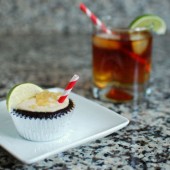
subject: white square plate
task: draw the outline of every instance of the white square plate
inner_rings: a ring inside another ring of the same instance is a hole
[[[6,109],[6,105],[5,101],[0,102],[0,146],[1,146],[16,158],[25,163],[30,164],[43,159],[47,157],[67,150],[68,149],[78,146],[90,141],[95,140],[108,135],[124,127],[129,123],[128,119],[127,119],[108,109],[104,107],[85,98],[73,93],[68,96],[72,98],[76,105],[75,113],[72,120],[71,127],[66,135],[60,139],[50,142],[34,142],[26,140],[19,136],[14,126],[10,116]],[[63,91],[63,89],[54,88],[56,89],[50,89],[50,91]]]

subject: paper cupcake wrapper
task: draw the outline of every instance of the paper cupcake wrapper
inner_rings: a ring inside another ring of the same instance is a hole
[[[19,114],[15,112],[11,112],[11,116],[14,123],[19,134],[26,139],[34,141],[49,141],[58,139],[65,135],[69,128],[69,127],[73,113],[73,111],[74,110],[68,112],[68,113],[56,118],[48,119],[36,119],[27,117],[23,117],[17,116]]]

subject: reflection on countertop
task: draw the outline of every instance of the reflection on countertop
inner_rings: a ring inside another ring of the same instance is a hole
[[[170,51],[170,34],[162,36],[155,37],[155,41],[153,55],[153,70],[152,93],[143,104],[139,110],[134,110],[132,104],[115,104],[103,102],[93,98],[91,94],[91,56],[90,35],[66,35],[58,34],[40,35],[37,34],[33,35],[22,35],[14,36],[6,35],[0,36],[0,85],[0,99],[4,99],[8,89],[17,83],[26,82],[32,82],[46,88],[57,86],[63,88],[70,77],[75,73],[80,74],[80,79],[73,91],[110,109],[130,119],[130,124],[125,128],[104,138],[94,141],[53,156],[31,165],[25,165],[20,162],[11,156],[4,150],[0,147],[0,169],[77,169],[158,169],[170,169],[169,149],[170,137],[169,131],[170,123],[170,61],[169,57]]]

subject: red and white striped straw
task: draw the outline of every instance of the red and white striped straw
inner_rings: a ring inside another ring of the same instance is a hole
[[[58,100],[59,103],[63,103],[71,91],[75,85],[77,81],[79,78],[79,76],[78,75],[74,75],[69,82],[66,87],[62,96],[60,96],[60,98]]]
[[[93,13],[87,8],[85,4],[81,3],[80,2],[80,6],[79,6],[82,11],[90,18],[92,22],[96,25],[104,32],[110,34],[112,34],[112,31],[108,29],[102,21]]]

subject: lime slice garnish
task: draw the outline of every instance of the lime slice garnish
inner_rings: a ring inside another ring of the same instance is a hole
[[[36,85],[31,83],[22,83],[24,84],[20,84],[15,86],[11,89],[7,95],[6,102],[8,111],[10,111],[14,108],[20,103],[26,99],[30,98],[34,96],[38,93],[43,91],[43,89]]]
[[[164,20],[160,17],[152,14],[146,14],[141,16],[140,16],[133,20],[129,27],[132,29],[139,28],[146,28],[151,30],[158,34],[164,34],[166,31],[166,24]]]

